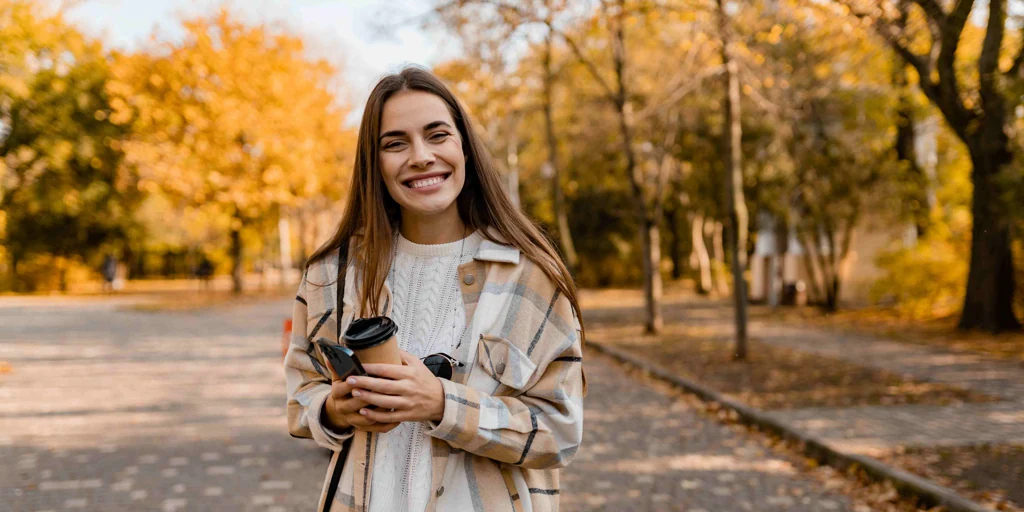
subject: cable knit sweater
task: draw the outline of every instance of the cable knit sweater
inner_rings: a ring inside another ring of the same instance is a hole
[[[458,280],[458,266],[471,260],[483,238],[475,232],[467,238],[447,244],[431,245],[416,244],[399,235],[397,253],[388,279],[393,293],[392,318],[398,326],[397,338],[401,349],[419,357],[439,352],[454,354],[466,327],[465,310]],[[430,498],[431,488],[431,460],[430,437],[426,434],[427,426],[421,422],[407,422],[378,437],[373,472],[370,512],[419,512],[424,510]]]

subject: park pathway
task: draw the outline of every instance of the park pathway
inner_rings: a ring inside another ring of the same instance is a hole
[[[846,451],[870,454],[883,452],[897,446],[952,446],[991,443],[1024,443],[1024,366],[975,354],[957,352],[939,347],[897,342],[870,336],[828,331],[820,328],[788,325],[768,320],[758,320],[750,323],[751,336],[765,343],[834,358],[911,377],[917,380],[937,382],[977,391],[1003,400],[996,402],[946,406],[924,405],[872,406],[845,408],[814,408],[774,411],[769,414]]]
[[[279,349],[281,320],[290,313],[290,300],[191,312],[159,313],[130,310],[130,301],[0,298],[0,362],[7,362],[11,371],[0,375],[0,495],[0,510],[21,512],[88,510],[110,512],[148,510],[171,511],[308,511],[314,508],[328,456],[311,442],[291,439],[284,428],[284,386]],[[689,404],[629,376],[603,358],[589,353],[586,365],[591,386],[586,403],[586,439],[576,460],[563,474],[563,511],[660,511],[810,511],[853,510],[850,499],[799,473],[787,458],[764,447],[763,438],[739,428],[718,424]]]

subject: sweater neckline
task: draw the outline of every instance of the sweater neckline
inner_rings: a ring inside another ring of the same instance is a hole
[[[398,253],[414,256],[425,257],[433,257],[456,256],[462,251],[467,254],[474,255],[482,239],[478,229],[463,239],[443,244],[417,244],[407,239],[399,233],[397,245]]]

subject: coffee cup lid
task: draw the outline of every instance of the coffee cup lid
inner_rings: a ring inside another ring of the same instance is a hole
[[[344,337],[345,344],[350,348],[354,350],[366,349],[383,343],[392,337],[397,331],[397,325],[387,316],[373,317],[353,320],[345,332]]]

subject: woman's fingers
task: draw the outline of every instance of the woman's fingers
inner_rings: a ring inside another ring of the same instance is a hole
[[[398,380],[406,378],[410,376],[408,365],[388,364],[379,364],[367,363],[362,366],[367,374],[373,376],[385,379]],[[357,377],[358,381],[366,377]]]
[[[404,397],[388,395],[374,392],[363,389],[356,389],[353,393],[358,395],[359,399],[368,404],[377,406],[383,409],[403,409],[408,408],[408,401]]]
[[[335,399],[335,408],[338,413],[344,415],[357,414],[360,409],[365,407],[369,404],[361,398],[354,398],[350,396],[345,399],[340,399],[342,400]]]
[[[426,367],[422,360],[418,357],[410,353],[405,351],[401,351],[400,353],[403,364],[413,367],[421,367],[426,369]]]
[[[366,408],[360,410],[360,414],[363,414],[365,418],[374,422],[383,424],[394,423],[400,423],[408,420],[408,411],[402,410],[397,410],[392,412],[385,409],[364,409]]]
[[[380,423],[357,413],[346,415],[346,419],[352,427],[357,430],[369,432],[375,432],[380,433],[389,431],[396,427],[399,423]]]
[[[356,388],[389,395],[399,395],[404,394],[406,389],[401,381],[391,380],[387,378],[380,378],[361,376],[359,377],[350,377],[346,384],[352,388]],[[377,366],[394,366],[392,365],[374,365]]]
[[[346,399],[352,390],[352,386],[344,381],[342,380],[333,380],[331,384],[331,393],[335,400],[341,400]]]

